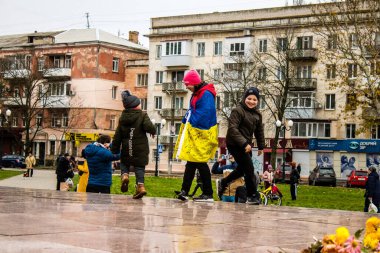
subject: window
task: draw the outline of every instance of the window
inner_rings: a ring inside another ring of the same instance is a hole
[[[221,79],[221,69],[214,69],[214,79],[217,80]]]
[[[14,98],[19,98],[20,97],[20,93],[18,88],[14,88],[14,93],[13,91],[14,95],[13,93]]]
[[[62,57],[58,56],[53,56],[53,64],[54,68],[60,68],[61,66],[61,60],[60,58]]]
[[[307,122],[294,122],[293,126],[291,130],[291,135],[294,137],[322,137],[326,138],[327,137],[331,137],[331,123],[327,123]]]
[[[142,110],[146,111],[147,109],[147,99],[145,98],[141,98],[140,101],[141,106],[141,110]]]
[[[346,109],[349,110],[356,110],[357,105],[356,94],[352,93],[353,94],[347,94],[346,97]]]
[[[13,116],[12,119],[12,127],[17,127],[18,125],[18,117],[17,116]]]
[[[65,91],[65,83],[53,83],[49,84],[49,95],[52,96],[62,96],[66,94]]]
[[[181,124],[182,123],[175,123],[175,135],[179,135]]]
[[[215,99],[215,105],[216,109],[220,109],[221,103],[221,101],[220,96],[217,95]]]
[[[175,109],[183,109],[184,99],[184,97],[176,97],[175,100]]]
[[[155,109],[158,110],[162,109],[162,97],[160,96],[156,96],[154,97],[155,101]]]
[[[217,56],[222,55],[222,42],[220,41],[216,42],[214,42],[214,55]]]
[[[55,155],[55,141],[50,141],[50,155]]]
[[[351,78],[356,78],[358,74],[357,69],[357,64],[348,64],[348,77]]]
[[[61,141],[60,153],[66,153],[66,141]]]
[[[358,43],[357,36],[356,34],[349,34],[349,45],[351,48],[356,47],[358,47]]]
[[[245,43],[234,43],[230,45],[230,56],[243,55],[244,55],[244,51]]]
[[[266,104],[265,101],[265,96],[260,96],[259,104],[258,105],[258,109],[264,109]]]
[[[277,75],[276,75],[278,80],[285,80],[285,68],[284,66],[281,66],[277,67]]]
[[[335,79],[336,77],[336,65],[334,64],[330,64],[326,65],[326,78],[329,79]]]
[[[68,114],[64,113],[62,116],[62,126],[64,127],[68,127],[68,122],[69,124],[68,119]]]
[[[199,74],[201,78],[201,80],[204,80],[204,70],[202,69],[196,69],[196,70]]]
[[[346,138],[350,139],[351,138],[355,138],[356,126],[355,124],[346,124]]]
[[[116,126],[116,116],[115,115],[111,115],[110,118],[110,130],[115,130]]]
[[[299,78],[310,79],[312,76],[312,66],[298,66],[297,69],[297,78]]]
[[[226,107],[236,106],[236,102],[237,103],[240,101],[242,97],[242,93],[240,92],[224,92],[224,97],[223,106]]]
[[[117,93],[117,88],[119,87],[115,86],[112,86],[112,93],[111,91],[112,95],[112,99],[116,99]]]
[[[288,39],[286,38],[278,38],[277,41],[277,48],[278,52],[282,52],[287,50],[288,46]]]
[[[166,44],[166,48],[165,55],[181,55],[182,53],[182,42],[168,42],[164,44]]]
[[[112,63],[112,72],[119,72],[119,58],[115,58],[114,56]]]
[[[52,114],[52,118],[51,125],[53,127],[59,127],[63,126],[61,124],[61,118],[57,115],[59,114]]]
[[[148,74],[137,74],[137,86],[147,86],[148,84]]]
[[[260,53],[267,52],[267,39],[263,39],[259,40],[259,51]]]
[[[371,133],[371,138],[374,139],[380,139],[380,125],[375,125],[377,126],[372,126]]]
[[[162,53],[162,45],[156,45],[156,59],[161,59]]]
[[[38,71],[43,71],[45,67],[45,59],[43,58],[39,58],[38,61]]]
[[[326,98],[325,109],[330,110],[334,110],[335,108],[335,94],[326,94]]]
[[[36,117],[36,122],[37,126],[42,126],[42,114],[38,114]]]
[[[163,83],[163,73],[165,72],[161,71],[156,71],[156,83],[159,84]]]
[[[203,42],[199,43],[197,43],[197,56],[202,57],[206,56],[205,55],[205,43]]]
[[[71,68],[72,63],[71,59],[71,55],[66,55],[65,58],[65,68]]]
[[[288,96],[289,103],[289,107],[292,108],[313,108],[314,104],[313,102],[314,98],[312,93],[290,93]]]
[[[22,117],[22,127],[26,127],[26,117],[24,114]]]
[[[327,43],[327,48],[328,50],[332,50],[337,48],[337,35],[335,34],[328,36]]]
[[[370,75],[375,76],[376,74],[376,76],[380,75],[380,61],[375,61],[377,62],[371,62],[370,71]]]
[[[267,75],[267,68],[265,67],[260,67],[258,70],[258,80],[264,81],[265,79],[266,81]]]
[[[297,49],[312,49],[313,43],[312,43],[313,41],[313,37],[311,36],[306,36],[302,37],[298,37],[297,40]]]

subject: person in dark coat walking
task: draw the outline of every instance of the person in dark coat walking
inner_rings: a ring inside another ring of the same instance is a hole
[[[62,190],[60,189],[60,185],[63,181],[64,183],[68,177],[67,174],[70,169],[71,169],[70,162],[70,154],[67,153],[62,156],[59,157],[58,162],[56,173],[57,175],[57,181],[56,190],[58,191]]]
[[[300,177],[300,176],[297,169],[296,168],[296,164],[297,163],[293,162],[291,164],[292,170],[291,168],[290,179],[290,189],[292,200],[296,200],[297,194],[297,187]]]
[[[378,209],[378,213],[380,213],[380,188],[379,175],[376,171],[376,166],[370,166],[369,169],[369,173],[365,188],[366,188],[365,197],[365,201],[364,212],[368,212],[369,206],[371,201]]]
[[[136,191],[132,198],[139,199],[147,194],[145,187],[144,176],[145,178],[145,167],[149,162],[149,147],[147,133],[151,134],[152,138],[156,133],[156,128],[146,113],[141,110],[140,100],[136,96],[131,95],[129,91],[124,91],[122,94],[123,105],[125,109],[122,113],[115,134],[111,149],[113,153],[119,152],[121,146],[121,161],[120,165],[122,182],[121,189],[122,192],[128,192],[129,174],[132,166],[134,167],[136,178]]]
[[[109,148],[111,141],[111,137],[108,135],[101,135],[94,143],[87,145],[83,152],[83,156],[86,157],[88,165],[89,173],[88,183],[86,188],[86,192],[102,193],[109,194],[112,183],[112,161],[119,160],[120,158],[120,154],[112,154]]]
[[[242,100],[238,106],[232,110],[228,122],[228,129],[226,138],[226,142],[228,150],[233,156],[238,165],[236,169],[230,173],[227,177],[222,179],[218,187],[218,196],[221,196],[224,191],[230,183],[240,177],[244,176],[247,192],[247,203],[259,205],[260,201],[259,194],[257,191],[257,186],[253,163],[252,162],[252,137],[255,136],[258,146],[258,155],[263,154],[264,144],[264,133],[261,114],[257,109],[260,97],[258,88],[252,87],[246,91]]]

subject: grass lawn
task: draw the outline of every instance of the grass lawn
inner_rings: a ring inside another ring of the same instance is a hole
[[[19,175],[25,173],[22,171],[6,170],[1,170],[0,168],[0,180],[8,178]]]
[[[286,184],[277,184],[280,190],[283,194],[283,205],[287,206],[308,207],[313,208],[334,209],[356,211],[363,211],[364,205],[364,189],[355,188],[337,187],[318,186],[300,185],[298,188],[298,196],[296,201],[291,201],[290,189],[290,185]],[[181,190],[182,177],[163,177],[145,176],[145,186],[149,197],[155,197],[174,198],[174,190]],[[134,187],[135,181],[135,176],[130,177],[129,191],[125,194],[120,191],[121,180],[120,182],[120,176],[113,176],[113,183],[111,189],[111,194],[121,194],[132,195],[135,191]],[[214,199],[217,200],[217,194],[215,182],[213,180]],[[76,184],[78,180],[77,174],[74,179],[74,183]],[[199,189],[195,195],[198,195],[202,193]],[[194,188],[196,184],[195,180],[192,185]]]

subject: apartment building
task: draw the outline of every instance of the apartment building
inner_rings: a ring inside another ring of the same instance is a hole
[[[27,82],[26,78],[41,76],[35,80],[36,86],[33,92],[44,95],[35,109],[36,114],[30,123],[30,135],[34,135],[32,149],[42,164],[48,165],[61,153],[69,152],[75,156],[79,156],[82,149],[89,143],[95,141],[100,134],[106,134],[113,135],[117,125],[119,116],[123,108],[121,98],[121,92],[125,89],[133,89],[132,93],[137,92],[146,103],[146,82],[148,65],[146,60],[148,56],[148,50],[137,42],[138,32],[131,32],[129,40],[123,39],[101,30],[95,29],[73,29],[66,31],[0,36],[0,59],[7,59],[11,66],[3,76],[6,93],[2,93],[1,106],[2,111],[10,110],[12,115],[6,116],[3,112],[2,117],[10,124],[2,124],[3,153],[22,153],[26,129],[25,117],[22,112],[28,97],[24,88]],[[9,73],[20,73],[13,76]],[[40,98],[39,94],[33,98]],[[140,80],[141,74],[144,80]]]
[[[331,88],[330,83],[338,78],[338,70],[333,66],[326,64],[325,48],[336,45],[316,32],[313,9],[317,5],[305,5],[274,8],[176,16],[152,18],[151,22],[149,62],[148,113],[159,122],[163,117],[169,122],[162,128],[160,142],[165,148],[160,162],[164,164],[172,143],[176,141],[181,119],[187,109],[191,95],[180,81],[188,69],[197,69],[204,79],[214,83],[218,91],[216,104],[219,110],[225,110],[229,105],[228,101],[233,94],[227,91],[216,80],[235,68],[233,56],[247,56],[253,52],[257,54],[272,50],[275,54],[283,46],[289,42],[283,38],[291,30],[292,40],[289,63],[295,73],[288,91],[289,104],[285,112],[285,122],[291,119],[294,123],[290,131],[286,131],[277,144],[273,142],[276,118],[268,112],[268,105],[260,104],[264,118],[266,141],[264,156],[257,157],[254,152],[253,162],[259,170],[265,169],[270,161],[272,146],[278,145],[276,160],[280,166],[285,158],[286,162],[295,161],[302,164],[301,176],[308,176],[310,171],[318,164],[334,167],[338,177],[344,177],[343,170],[348,165],[358,168],[366,168],[369,160],[378,159],[380,155],[378,127],[372,131],[356,132],[361,123],[357,116],[343,117],[343,110],[350,102],[348,95],[337,88]],[[262,88],[268,80],[281,80],[283,72],[280,68],[275,74],[257,65],[257,80],[254,84]],[[226,125],[222,117],[219,117],[219,154],[227,152],[224,139],[226,132]],[[356,69],[352,66],[348,73],[354,77]],[[173,164],[181,164],[179,160]],[[269,94],[263,94],[263,99]]]

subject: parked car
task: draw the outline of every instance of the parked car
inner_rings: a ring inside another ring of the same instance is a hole
[[[18,155],[6,155],[1,158],[1,166],[5,168],[26,168],[25,157]]]
[[[283,167],[282,165],[278,167],[277,168],[274,174],[274,181],[277,182],[281,181],[282,179],[283,171]],[[285,165],[285,182],[289,183],[290,181],[291,166],[286,164]]]
[[[361,187],[365,187],[365,185],[368,179],[368,171],[364,170],[352,170],[350,174],[347,177],[347,187],[354,187],[352,186]]]
[[[331,167],[323,167],[317,166],[317,167],[312,170],[314,171],[311,171],[308,179],[309,183],[309,185],[330,185],[334,187],[336,186],[336,175],[334,169]]]

